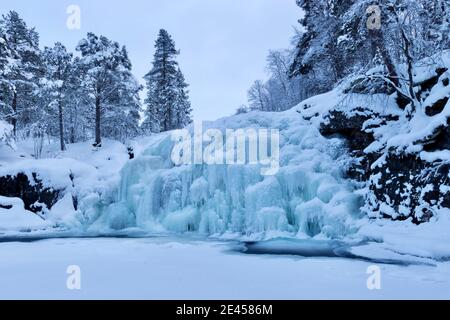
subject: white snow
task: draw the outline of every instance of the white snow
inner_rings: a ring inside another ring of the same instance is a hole
[[[13,126],[9,124],[2,120],[0,122],[0,141],[7,135],[8,135],[12,132],[13,128]]]
[[[79,206],[83,208],[91,206],[95,208],[96,202],[109,201],[120,179],[120,170],[128,159],[127,148],[121,143],[109,140],[104,140],[104,148],[97,150],[92,147],[90,142],[74,144],[68,144],[68,151],[62,152],[57,149],[58,143],[45,144],[43,156],[40,160],[32,157],[33,147],[33,140],[26,140],[17,145],[17,150],[0,149],[0,176],[14,176],[20,173],[26,174],[31,184],[36,183],[32,173],[35,173],[38,180],[42,182],[44,187],[62,192],[61,198],[45,217],[48,222],[47,227],[56,226],[81,229],[86,220],[81,211],[76,211],[72,202],[72,197],[77,198]]]
[[[404,255],[411,255],[419,257],[443,261],[448,261],[450,257],[450,233],[447,231],[450,230],[450,209],[442,209],[437,216],[432,221],[416,226],[411,221],[395,222],[387,220],[381,220],[371,223],[364,224],[358,232],[359,236],[378,243],[376,246]]]
[[[430,152],[426,152],[424,151],[420,153],[420,158],[425,161],[429,162],[433,162],[441,160],[450,160],[450,151],[448,150],[442,150],[440,151]]]
[[[10,148],[14,148],[14,144],[11,138],[12,136],[13,126],[2,120],[0,120],[0,148],[4,148],[6,146]]]
[[[35,214],[31,212],[24,209],[24,204],[22,200],[17,198],[8,198],[0,196],[0,234],[7,232],[12,232],[16,231],[21,232],[28,232],[45,228],[49,226],[49,223],[45,221],[41,218]]]
[[[203,299],[355,299],[450,299],[449,262],[438,263],[434,266],[424,265],[397,266],[393,265],[378,265],[381,271],[381,290],[371,290],[367,289],[368,269],[374,263],[354,260],[331,258],[304,258],[289,256],[244,255],[228,251],[236,244],[223,242],[177,241],[169,239],[62,239],[25,243],[0,243],[0,255],[2,259],[0,266],[0,299],[178,299],[182,300]],[[79,266],[81,273],[81,290],[68,290],[66,284],[69,275],[65,272],[69,266]]]
[[[407,119],[407,112],[402,111],[397,107],[393,106],[393,101],[386,105],[386,113],[398,116],[400,120],[394,121],[389,121],[385,124],[371,130],[374,134],[376,141],[364,151],[367,152],[383,150],[383,146],[387,150],[392,148],[409,153],[416,154],[422,152],[422,146],[420,142],[435,134],[438,129],[447,126],[447,120],[450,116],[450,102],[447,102],[443,109],[439,114],[432,116],[427,116],[425,112],[425,107],[430,107],[436,102],[441,99],[450,97],[450,86],[443,85],[443,80],[450,78],[450,72],[446,71],[440,76],[436,85],[428,92],[421,93],[426,97],[419,105],[416,101],[416,111],[411,119]],[[420,62],[415,68],[415,74],[414,79],[415,83],[420,83],[436,75],[436,68],[450,68],[450,49],[432,58]],[[423,159],[432,161],[436,158],[432,155],[428,156],[423,153]],[[358,105],[353,103],[350,105],[347,104],[347,108]],[[394,95],[388,98],[393,100]],[[440,152],[439,157],[445,154]],[[369,109],[373,110],[371,106]],[[447,160],[447,158],[441,160]]]

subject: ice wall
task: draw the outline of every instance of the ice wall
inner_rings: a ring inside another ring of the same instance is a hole
[[[251,113],[232,117],[208,124],[208,128],[227,129],[252,128],[270,128],[280,130],[280,169],[275,176],[262,176],[259,165],[193,165],[175,166],[170,159],[174,143],[169,134],[161,135],[144,148],[143,152],[123,168],[121,182],[113,203],[102,208],[100,217],[92,228],[105,227],[116,230],[132,227],[137,227],[153,232],[196,232],[209,235],[219,235],[230,233],[241,235],[290,235],[302,237],[324,236],[338,238],[354,231],[356,219],[360,217],[361,198],[353,192],[353,188],[342,176],[342,168],[346,160],[343,144],[339,139],[328,140],[322,137],[316,128],[301,118],[295,110],[282,113]]]

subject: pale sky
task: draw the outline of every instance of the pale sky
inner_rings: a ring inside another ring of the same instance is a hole
[[[23,0],[0,0],[0,13],[3,14],[10,10],[16,10],[29,25],[35,27],[40,34],[41,46],[49,46],[58,41],[66,45],[73,52],[78,41],[90,32],[105,36],[127,47],[133,66],[134,75],[140,80],[150,70],[156,37],[160,28],[165,28],[172,36],[181,52],[179,63],[190,86],[190,94],[193,107],[195,120],[212,120],[233,114],[237,107],[247,102],[247,91],[254,80],[266,78],[265,65],[266,56],[269,50],[287,48],[301,12],[293,0],[130,0],[126,1],[106,0],[41,0],[37,1]],[[68,5],[78,5],[81,10],[81,30],[70,30],[65,26],[68,16],[66,12]]]

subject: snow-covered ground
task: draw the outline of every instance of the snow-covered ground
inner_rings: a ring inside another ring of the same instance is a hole
[[[44,229],[50,227],[49,223],[45,221],[37,215],[25,211],[24,204],[22,200],[18,198],[9,198],[0,196],[0,232],[11,231],[15,232],[23,230]]]
[[[59,239],[25,243],[0,243],[0,298],[7,299],[222,299],[450,299],[450,262],[442,262],[435,265],[416,265],[404,266],[379,264],[381,271],[381,290],[371,290],[367,288],[368,268],[375,263],[339,258],[304,258],[288,256],[246,255],[232,251],[238,244],[231,242],[160,239]],[[68,290],[66,284],[69,276],[66,272],[68,267],[77,265],[81,272],[81,290]]]

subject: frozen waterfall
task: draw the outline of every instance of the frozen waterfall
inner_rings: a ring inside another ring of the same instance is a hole
[[[361,216],[359,209],[362,201],[348,181],[342,178],[343,166],[348,160],[345,155],[343,142],[338,139],[329,140],[322,137],[315,126],[301,118],[295,110],[277,114],[251,113],[232,117],[207,124],[208,128],[228,129],[251,128],[274,128],[280,131],[280,168],[277,174],[272,176],[262,176],[259,165],[210,165],[202,164],[175,166],[170,158],[174,143],[169,133],[156,136],[135,159],[130,161],[121,171],[121,181],[112,203],[104,206],[92,228],[105,227],[115,230],[136,227],[152,232],[196,232],[207,235],[237,234],[242,235],[288,235],[302,237],[322,236],[332,238],[338,238],[355,231],[355,223]]]

